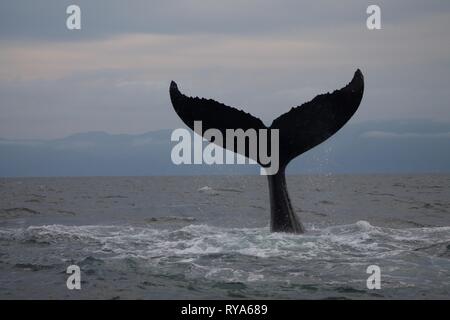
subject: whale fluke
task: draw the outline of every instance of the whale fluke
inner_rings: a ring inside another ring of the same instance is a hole
[[[250,129],[268,129],[261,120],[248,113],[226,105],[211,99],[187,97],[179,91],[176,83],[172,80],[170,87],[170,95],[173,107],[178,115],[188,127],[194,130],[194,121],[202,121],[202,129],[201,136],[207,129],[218,129],[222,134],[223,138],[222,143],[214,142],[220,146],[226,148],[226,129],[243,129],[244,131]],[[244,156],[249,157],[249,148],[245,148],[245,152]],[[235,148],[230,151],[237,152]],[[256,161],[257,159],[252,159]]]
[[[344,126],[357,110],[363,97],[364,87],[364,78],[362,72],[358,69],[355,73],[350,83],[341,89],[317,96],[312,100],[292,109],[274,120],[269,128],[267,128],[261,120],[245,112],[210,99],[186,96],[179,91],[176,83],[172,81],[170,85],[170,94],[172,105],[179,116],[188,127],[194,130],[194,121],[202,121],[202,134],[209,129],[218,129],[224,137],[221,147],[227,147],[225,129],[255,129],[279,129],[279,155],[280,167],[277,173],[273,175],[268,175],[271,207],[271,232],[285,232],[300,233],[304,232],[304,228],[293,210],[287,190],[285,178],[285,168],[291,160],[326,140]],[[245,148],[246,154],[242,154],[248,157],[249,148]],[[270,151],[270,139],[267,147]],[[238,152],[234,148],[230,151]],[[260,163],[259,159],[253,159]]]
[[[273,129],[279,129],[280,135],[280,162],[286,165],[293,159],[326,140],[342,128],[353,115],[358,108],[362,99],[364,88],[364,79],[361,71],[358,69],[355,73],[350,83],[342,89],[330,93],[319,95],[312,100],[292,109],[274,120],[270,128]]]

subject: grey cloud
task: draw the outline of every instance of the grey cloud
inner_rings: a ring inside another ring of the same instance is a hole
[[[138,133],[157,129],[183,126],[171,108],[168,93],[169,80],[176,80],[185,94],[202,96],[245,109],[269,124],[275,117],[321,93],[340,88],[348,82],[357,66],[365,73],[366,90],[362,105],[352,121],[379,119],[428,118],[450,121],[448,85],[450,81],[450,42],[445,41],[450,25],[450,1],[377,1],[382,8],[383,30],[370,32],[365,27],[365,10],[370,1],[161,1],[76,1],[82,8],[83,30],[70,32],[65,29],[65,7],[73,1],[18,1],[0,1],[0,137],[17,138],[55,138],[77,132],[100,130],[116,133]]]
[[[393,132],[377,131],[369,131],[362,134],[361,137],[366,138],[373,138],[378,139],[376,138],[385,139],[394,139],[429,138],[433,139],[437,138],[441,138],[448,139],[450,138],[450,132],[436,133],[416,133],[412,132],[402,133]]]
[[[30,39],[67,40],[86,39],[112,36],[120,34],[135,33],[185,34],[196,33],[237,34],[277,34],[289,32],[303,34],[312,29],[332,29],[337,26],[361,24],[366,18],[365,10],[372,1],[349,0],[343,1],[326,0],[310,1],[287,0],[283,1],[253,0],[206,1],[200,0],[173,1],[169,0],[155,0],[151,1],[141,0],[126,1],[118,0],[81,0],[75,1],[82,9],[82,30],[78,32],[68,31],[65,26],[67,6],[74,3],[70,0],[13,0],[0,2],[0,37],[9,39],[26,38]],[[446,1],[393,1],[381,0],[376,3],[381,6],[385,23],[396,23],[413,20],[423,16],[450,11],[450,3]]]

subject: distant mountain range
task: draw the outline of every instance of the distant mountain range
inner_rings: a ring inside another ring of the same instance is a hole
[[[255,165],[174,165],[171,160],[171,151],[176,142],[171,142],[170,138],[172,130],[160,130],[138,135],[120,134],[110,134],[103,132],[91,132],[75,134],[62,139],[50,140],[10,140],[0,139],[0,177],[28,176],[121,176],[166,175],[233,174],[259,174],[259,168]],[[350,123],[329,140],[294,160],[288,167],[288,173],[433,173],[450,172],[450,123],[418,120],[393,120],[358,123]]]

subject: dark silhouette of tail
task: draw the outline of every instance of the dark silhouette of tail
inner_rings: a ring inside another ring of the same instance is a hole
[[[187,126],[194,130],[194,121],[202,121],[202,132],[197,133],[202,135],[208,129],[218,129],[224,137],[221,143],[213,142],[224,148],[227,148],[226,137],[226,129],[256,129],[279,129],[279,169],[277,173],[268,176],[271,208],[271,230],[275,232],[283,232],[302,233],[304,229],[292,207],[287,190],[285,178],[285,168],[291,160],[326,140],[338,131],[353,116],[361,102],[364,90],[364,80],[363,75],[359,69],[355,73],[351,82],[343,88],[330,93],[319,95],[309,102],[294,108],[274,120],[269,128],[267,128],[261,120],[245,112],[210,99],[187,97],[180,92],[175,82],[170,83],[170,97],[175,111]],[[242,155],[250,157],[248,145]],[[264,165],[257,156],[255,160],[264,167]],[[270,138],[267,147],[271,151]],[[234,148],[229,150],[238,152],[234,143]]]

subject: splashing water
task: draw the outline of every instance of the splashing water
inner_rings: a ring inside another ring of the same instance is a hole
[[[120,297],[175,298],[371,298],[419,297],[448,298],[450,291],[450,227],[396,229],[372,226],[369,222],[360,221],[356,223],[320,228],[310,225],[306,234],[298,235],[269,232],[268,228],[221,228],[204,225],[190,225],[173,229],[164,229],[151,227],[89,225],[85,226],[52,225],[0,229],[1,268],[17,273],[32,273],[39,274],[38,280],[47,282],[48,292],[36,289],[36,294],[43,297],[68,296],[67,292],[62,289],[65,269],[69,264],[77,264],[81,267],[85,287],[79,294],[85,297],[108,298],[108,292],[116,291],[121,293]],[[366,286],[367,267],[374,264],[380,266],[382,274],[382,290],[368,290]],[[2,296],[20,295],[16,279],[6,278],[2,272]]]

